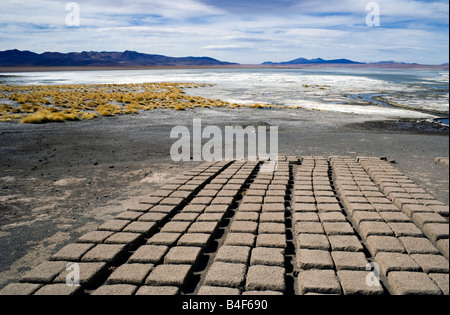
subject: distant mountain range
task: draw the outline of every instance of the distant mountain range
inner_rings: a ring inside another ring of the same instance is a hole
[[[264,62],[263,65],[297,65],[320,64],[326,64],[359,65],[365,65],[369,64],[376,65],[419,65],[416,63],[407,63],[399,61],[384,61],[367,63],[363,62],[359,62],[347,59],[343,59],[325,60],[321,58],[313,59],[299,58],[291,61],[278,63],[270,62]],[[442,64],[447,66],[448,64]]]
[[[134,51],[116,52],[73,52],[69,53],[47,52],[40,54],[29,51],[21,51],[16,49],[14,50],[0,51],[0,67],[118,67],[175,66],[222,66],[239,65],[238,63],[224,62],[208,57],[171,57],[160,55],[140,53]],[[273,62],[264,62],[261,66],[280,65],[325,65],[329,64],[340,65],[379,65],[381,66],[414,65],[418,64],[393,61],[385,61],[369,63],[359,62],[347,59],[341,59],[325,60],[321,58],[313,59],[300,58],[290,61],[277,63]],[[448,66],[448,63],[441,65]]]
[[[234,63],[224,62],[208,57],[184,57],[180,58],[157,55],[139,53],[134,51],[116,52],[93,52],[69,53],[47,52],[40,54],[28,51],[12,50],[9,50],[0,52],[0,66],[5,67],[15,67],[19,66],[28,67],[75,67],[84,66],[99,67],[106,66],[110,67],[121,66],[203,66],[226,65],[231,65]]]
[[[289,65],[310,64],[364,64],[362,63],[346,59],[325,60],[321,58],[314,59],[310,59],[300,58],[291,61],[278,63],[268,62],[264,62],[263,65]]]

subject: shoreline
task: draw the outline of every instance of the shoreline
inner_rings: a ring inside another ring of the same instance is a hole
[[[357,64],[353,65],[343,64],[313,64],[291,65],[243,65],[235,64],[237,65],[222,65],[200,66],[122,66],[93,66],[52,67],[0,67],[0,73],[40,72],[67,71],[97,71],[142,70],[162,70],[199,69],[330,69],[335,68],[346,69],[371,69],[402,70],[412,69],[435,70],[449,70],[449,65],[441,65],[397,64]]]

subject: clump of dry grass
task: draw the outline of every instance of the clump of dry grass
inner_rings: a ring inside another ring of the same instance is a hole
[[[106,117],[127,114],[137,114],[141,111],[148,111],[158,109],[170,109],[180,111],[197,108],[211,108],[215,107],[234,108],[246,107],[255,108],[273,108],[274,106],[262,104],[245,105],[233,104],[220,100],[213,100],[187,95],[183,89],[203,87],[212,85],[189,83],[145,83],[141,84],[113,84],[79,85],[41,86],[0,86],[0,95],[2,99],[8,99],[13,105],[0,105],[0,121],[19,121],[23,123],[37,123],[60,122],[71,120],[88,120],[95,119],[101,116]]]

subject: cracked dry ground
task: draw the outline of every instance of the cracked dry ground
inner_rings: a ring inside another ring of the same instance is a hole
[[[378,158],[334,156],[332,157],[280,157],[275,168],[271,162],[236,161],[207,163],[181,175],[145,199],[137,200],[122,213],[53,255],[50,260],[34,268],[17,283],[9,284],[0,294],[55,295],[87,294],[92,295],[292,295],[316,294],[369,295],[449,295],[449,207],[436,200],[390,164]],[[79,270],[80,286],[67,286],[67,279],[74,280],[73,271]],[[379,286],[376,281],[376,266],[379,266]]]

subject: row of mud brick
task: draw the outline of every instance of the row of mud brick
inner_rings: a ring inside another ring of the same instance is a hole
[[[75,294],[104,295],[310,295],[320,294],[369,295],[449,294],[449,208],[428,194],[390,164],[378,158],[362,157],[303,157],[283,156],[277,161],[230,161],[206,163],[173,179],[150,196],[130,202],[124,212],[57,252],[47,261],[26,273],[18,283],[10,284],[0,292],[4,295],[71,295]]]

